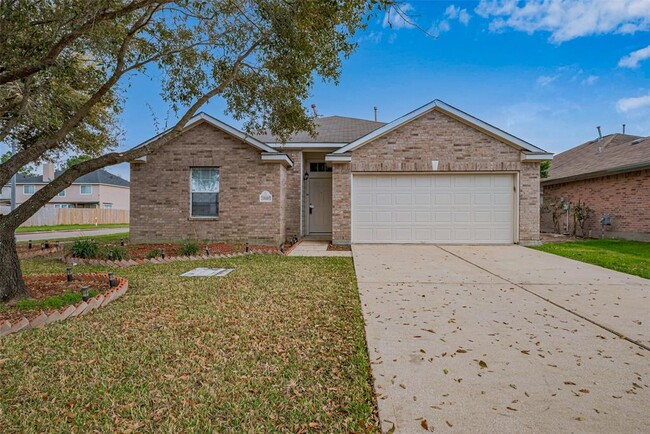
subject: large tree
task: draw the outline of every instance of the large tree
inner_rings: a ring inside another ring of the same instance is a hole
[[[342,61],[355,47],[352,37],[374,11],[387,8],[390,0],[195,0],[175,1],[153,0],[0,0],[0,141],[17,146],[17,153],[0,165],[0,185],[4,185],[25,165],[54,160],[64,155],[87,154],[93,158],[73,164],[8,215],[0,216],[0,300],[5,301],[29,295],[21,274],[13,232],[49,200],[80,176],[100,168],[142,157],[180,134],[184,125],[210,98],[219,97],[226,101],[228,112],[252,131],[267,128],[281,138],[299,130],[312,130],[313,126],[304,104],[316,77],[334,81],[338,80]],[[122,152],[111,151],[118,143],[120,110],[128,94],[129,79],[138,74],[147,74],[160,89],[164,101],[179,119],[156,144]]]

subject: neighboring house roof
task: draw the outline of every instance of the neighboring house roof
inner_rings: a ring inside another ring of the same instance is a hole
[[[385,123],[362,119],[340,116],[327,116],[314,119],[315,127],[315,136],[313,137],[307,132],[299,132],[291,136],[285,143],[305,143],[336,144],[341,146],[357,139],[385,125]],[[281,143],[279,139],[268,132],[263,134],[255,135],[257,139],[266,143]]]
[[[645,138],[637,136],[622,134],[612,134],[599,139],[590,141],[561,153],[555,156],[551,165],[548,178],[541,180],[545,184],[551,184],[606,175],[650,168],[650,137]]]
[[[123,187],[130,187],[130,182],[103,169],[99,169],[82,176],[75,180],[72,184],[104,184]],[[20,174],[17,174],[16,181],[17,184],[45,184],[49,182],[43,182],[43,176],[41,175],[31,177]],[[63,171],[55,171],[55,177],[58,177]]]
[[[439,100],[435,100],[357,139],[334,152],[334,154],[342,154],[353,150],[368,143],[373,140],[388,133],[401,126],[427,113],[432,110],[438,110],[451,116],[470,126],[490,135],[527,153],[538,156],[536,159],[543,160],[550,160],[553,155],[544,150],[508,133]]]

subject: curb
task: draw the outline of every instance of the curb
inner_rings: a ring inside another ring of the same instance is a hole
[[[70,305],[48,314],[42,311],[39,315],[29,321],[25,316],[13,323],[7,320],[0,324],[0,337],[20,331],[35,328],[41,328],[52,323],[87,314],[96,309],[105,307],[108,304],[124,295],[128,289],[128,280],[121,277],[113,276],[117,281],[117,286],[102,294],[99,294],[91,298],[86,302],[82,301],[76,305]],[[104,273],[86,273],[74,275],[82,280],[89,280],[99,278],[97,277],[108,279],[108,276]],[[65,274],[58,274],[63,279],[67,278]]]

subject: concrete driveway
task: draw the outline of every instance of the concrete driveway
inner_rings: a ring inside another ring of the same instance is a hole
[[[123,233],[128,237],[129,227],[124,227],[122,228],[104,228],[79,230],[57,231],[28,232],[16,234],[16,240],[19,242],[31,240],[35,241],[40,240],[50,240],[71,238],[84,237],[88,237],[104,235]]]
[[[646,348],[650,343],[650,281],[518,246],[354,245],[353,252],[366,327],[369,352],[383,431],[410,433],[430,431],[477,432],[650,432],[650,352]]]

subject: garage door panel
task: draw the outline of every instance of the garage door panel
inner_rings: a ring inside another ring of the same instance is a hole
[[[465,175],[458,174],[404,175],[353,175],[352,220],[353,242],[386,243],[512,243],[514,230],[514,175],[505,174]]]

